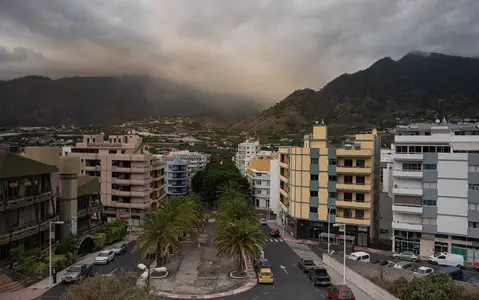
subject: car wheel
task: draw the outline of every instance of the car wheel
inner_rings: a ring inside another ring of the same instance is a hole
[[[462,269],[463,269],[463,266],[459,265],[457,265],[457,268]]]

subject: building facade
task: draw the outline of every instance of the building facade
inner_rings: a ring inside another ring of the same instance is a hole
[[[261,209],[270,210],[270,197],[271,193],[270,190],[271,186],[270,167],[270,163],[273,158],[273,155],[257,155],[252,157],[249,162],[246,176],[251,185],[252,199],[253,204],[257,209]]]
[[[151,172],[155,169],[159,170],[164,169],[164,164],[155,165],[153,155],[143,151],[141,144],[141,137],[134,135],[111,135],[107,137],[103,135],[88,135],[83,137],[83,142],[75,145],[69,157],[77,157],[81,158],[80,167],[80,175],[100,177],[101,192],[100,197],[103,208],[103,216],[108,220],[117,218],[129,220],[130,225],[135,226],[142,224],[146,217],[146,213],[157,205],[163,196],[152,198],[155,183],[163,178],[163,172]],[[152,174],[158,174],[158,178],[152,178]]]
[[[191,177],[197,172],[205,168],[211,158],[211,155],[203,153],[197,152],[191,152],[187,150],[182,150],[178,151],[173,151],[168,154],[168,156],[175,158],[181,159],[187,161],[189,173],[190,173]]]
[[[189,191],[189,179],[188,162],[185,160],[166,156],[162,158],[166,160],[166,169],[165,167],[166,180],[165,191],[168,196],[183,196],[188,195]]]
[[[357,245],[367,245],[371,241],[377,238],[377,224],[379,219],[375,210],[375,202],[377,202],[377,190],[379,183],[379,145],[376,129],[369,134],[355,134],[355,140],[345,143],[343,148],[328,147],[327,126],[313,126],[313,134],[305,136],[303,147],[280,147],[279,197],[281,208],[281,220],[287,231],[297,238],[306,238],[317,239],[327,233],[329,225],[332,233],[338,232],[338,227],[333,227],[334,222],[346,224],[346,233]]]
[[[395,152],[393,161],[388,171],[391,178],[390,192],[393,196],[393,206],[392,239],[394,252],[413,251],[422,257],[426,257],[436,252],[449,252],[463,255],[466,261],[479,260],[479,124],[457,124],[437,123],[435,124],[415,124],[397,127],[395,138]]]
[[[249,163],[252,157],[253,157],[258,153],[260,152],[260,146],[259,141],[256,141],[248,140],[244,142],[239,144],[238,147],[237,152],[234,158],[235,164],[238,169],[239,169],[242,176],[246,176],[248,168]]]

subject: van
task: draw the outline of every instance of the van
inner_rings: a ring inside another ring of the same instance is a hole
[[[439,272],[447,274],[450,278],[454,280],[463,281],[464,279],[464,275],[463,271],[459,268],[455,267],[448,267],[441,269]]]
[[[453,267],[462,268],[464,267],[464,258],[462,255],[443,252],[438,254],[432,255],[429,257],[429,261],[431,264],[445,266],[449,266]]]
[[[357,252],[354,252],[350,254],[347,258],[351,260],[364,262],[369,263],[370,261],[370,256],[368,253],[361,251]]]

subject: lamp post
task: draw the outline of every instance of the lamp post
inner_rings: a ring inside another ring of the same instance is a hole
[[[328,225],[328,235],[327,252],[329,256],[330,253],[330,237],[331,233],[330,232],[331,228],[330,221],[330,212],[334,205],[331,205],[328,209],[328,215],[327,219]]]
[[[52,225],[63,224],[64,224],[64,221],[50,221],[49,224],[49,286],[52,287]]]
[[[344,246],[343,263],[343,283],[345,286],[346,282],[346,245],[346,224],[342,223],[336,223],[332,226],[337,227],[343,227],[344,229],[343,238],[344,236]]]

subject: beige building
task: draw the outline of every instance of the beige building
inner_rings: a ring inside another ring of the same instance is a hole
[[[357,134],[350,140],[345,142],[343,147],[337,148],[328,145],[327,126],[313,126],[313,134],[305,136],[303,147],[280,147],[280,169],[279,180],[280,184],[279,193],[283,224],[287,224],[285,229],[297,238],[306,238],[317,239],[325,236],[327,241],[328,226],[331,226],[331,232],[338,232],[338,227],[332,227],[334,223],[346,224],[346,234],[355,244],[366,245],[376,238],[378,217],[376,212],[377,192],[379,180],[379,141],[375,130],[368,134]]]
[[[134,226],[142,224],[148,211],[164,198],[164,165],[156,160],[153,155],[143,151],[141,137],[136,135],[112,135],[108,136],[101,135],[85,135],[81,143],[77,143],[69,156],[80,157],[80,175],[95,176],[100,178],[101,191],[100,196],[101,202],[104,207],[103,214],[107,220],[117,218],[130,219],[130,224]]]

